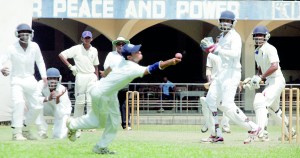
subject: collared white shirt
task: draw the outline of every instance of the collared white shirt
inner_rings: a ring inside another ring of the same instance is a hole
[[[217,54],[220,56],[222,63],[222,64],[221,68],[239,69],[242,67],[240,62],[241,56],[242,43],[240,35],[234,30],[236,29],[231,29],[224,37],[222,33],[218,43],[218,48],[217,48],[219,53]]]
[[[44,61],[40,48],[37,43],[33,42],[29,42],[27,47],[25,51],[24,50],[20,45],[18,40],[15,43],[8,48],[8,60],[10,60],[12,65],[11,72],[11,77],[18,77],[23,78],[28,77],[34,75],[35,71],[34,68],[34,64],[36,63],[39,70],[39,72],[42,78],[46,78],[46,70]]]
[[[66,58],[73,58],[74,61],[78,72],[81,73],[94,73],[95,71],[95,66],[99,65],[98,53],[97,49],[91,46],[88,50],[85,49],[83,45],[84,44],[79,44],[72,47],[61,52],[62,55]]]
[[[261,69],[262,73],[264,73],[270,68],[271,64],[271,63],[278,62],[278,69],[266,78],[271,77],[281,76],[283,75],[281,71],[281,67],[279,65],[280,60],[279,59],[277,51],[277,49],[272,45],[267,42],[264,42],[266,43],[262,45],[262,47],[255,51],[255,59],[256,63]]]

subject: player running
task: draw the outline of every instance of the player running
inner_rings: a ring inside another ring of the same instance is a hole
[[[210,86],[210,90],[208,93],[204,104],[206,104],[211,112],[210,115],[212,115],[213,119],[209,119],[214,126],[215,130],[215,135],[212,135],[212,143],[223,143],[224,139],[223,140],[222,132],[219,126],[218,113],[217,108],[219,108],[230,120],[244,128],[247,129],[250,138],[257,136],[261,130],[255,123],[249,120],[242,110],[237,107],[234,101],[235,95],[240,82],[241,76],[241,66],[240,62],[241,54],[242,43],[240,35],[236,32],[234,28],[236,21],[234,13],[230,11],[223,11],[219,19],[219,27],[222,32],[218,44],[213,44],[206,48],[202,48],[209,53],[213,53],[217,55],[221,58],[222,62],[221,69],[217,75],[217,78],[213,80]],[[250,143],[249,139],[247,139],[243,142],[246,144]],[[219,105],[215,102],[221,99],[221,105]],[[200,42],[206,42],[204,40]]]
[[[258,69],[257,74],[253,76],[250,82],[250,89],[256,89],[260,88],[260,81],[265,79],[266,87],[262,92],[256,93],[254,100],[253,105],[255,111],[257,124],[264,130],[265,126],[268,120],[267,115],[268,113],[275,121],[275,122],[281,126],[282,122],[282,112],[280,108],[280,96],[285,87],[286,82],[281,70],[279,63],[280,61],[278,56],[277,49],[272,45],[267,42],[270,38],[270,34],[268,30],[265,26],[258,26],[254,28],[252,35],[254,42],[257,47],[255,51],[255,59]],[[260,141],[268,141],[268,131],[263,131],[258,137]],[[288,119],[284,116],[285,124],[285,140],[289,140],[288,124]],[[292,129],[292,134],[294,138],[296,134],[295,129]]]

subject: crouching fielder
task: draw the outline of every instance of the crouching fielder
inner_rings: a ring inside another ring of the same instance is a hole
[[[267,123],[267,113],[269,112],[270,115],[280,126],[283,118],[285,121],[285,138],[288,139],[288,121],[286,117],[282,118],[282,112],[279,105],[280,103],[280,96],[285,87],[285,80],[281,71],[279,63],[279,59],[277,51],[275,47],[267,42],[270,37],[268,29],[264,26],[256,26],[253,31],[253,39],[257,48],[255,51],[255,59],[258,69],[257,75],[253,76],[250,82],[250,89],[256,89],[260,88],[259,82],[265,79],[266,86],[264,90],[260,93],[256,93],[253,104],[256,115],[256,120],[258,125],[263,129]],[[260,140],[264,141],[264,140],[268,139],[266,132],[262,132],[259,136]],[[292,133],[295,135],[295,132]],[[262,134],[265,133],[265,135]]]
[[[47,73],[48,85],[45,85],[43,81],[39,81],[38,84],[38,91],[40,95],[41,101],[44,106],[44,115],[42,114],[39,117],[36,122],[39,128],[39,134],[41,138],[47,138],[47,132],[48,126],[46,122],[45,121],[44,116],[54,116],[53,137],[53,138],[58,139],[66,138],[67,136],[67,132],[68,130],[66,126],[66,121],[69,116],[70,116],[72,108],[71,106],[71,102],[69,98],[67,88],[60,84],[62,78],[58,69],[54,68],[49,68],[46,73]]]
[[[153,64],[149,66],[141,66],[137,64],[143,57],[140,51],[141,45],[126,44],[122,48],[121,52],[123,57],[119,64],[111,70],[107,76],[96,82],[97,83],[91,87],[90,93],[92,100],[92,110],[84,116],[73,119],[67,119],[67,126],[69,130],[68,134],[68,138],[72,141],[76,141],[76,129],[91,129],[99,127],[103,127],[105,128],[101,138],[93,148],[93,152],[100,154],[113,154],[116,152],[109,151],[107,147],[113,140],[116,136],[117,131],[120,123],[120,114],[119,105],[117,101],[116,103],[117,97],[116,92],[122,89],[129,83],[136,78],[145,76],[146,75],[154,73],[154,72],[172,65],[175,65],[181,61],[181,59],[175,58],[170,59],[166,61],[160,61]]]

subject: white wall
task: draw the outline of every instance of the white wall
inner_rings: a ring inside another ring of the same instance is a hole
[[[30,25],[32,24],[32,12],[33,0],[6,0],[1,2],[0,9],[1,13],[0,15],[1,23],[0,28],[1,32],[0,41],[0,57],[7,52],[7,50],[8,46],[18,39],[15,37],[15,33],[14,33],[17,25],[21,23],[26,23]],[[4,77],[1,72],[0,75],[0,122],[3,121],[7,121],[11,120],[11,106],[12,108],[11,102],[10,79],[10,77]],[[10,66],[10,65],[11,64],[7,63],[6,64]]]

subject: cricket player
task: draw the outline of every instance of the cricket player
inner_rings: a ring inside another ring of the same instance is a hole
[[[265,26],[256,26],[253,31],[253,39],[256,45],[258,46],[255,51],[255,59],[258,69],[257,74],[253,76],[250,82],[252,89],[256,89],[261,88],[259,84],[261,80],[265,80],[266,87],[262,92],[256,93],[253,104],[256,116],[256,120],[258,125],[264,130],[264,128],[268,121],[267,116],[268,111],[270,116],[274,119],[277,124],[282,125],[282,119],[286,120],[285,121],[285,140],[289,140],[288,121],[286,117],[282,118],[282,112],[280,108],[280,96],[285,87],[286,82],[281,70],[279,63],[280,61],[278,56],[277,49],[272,45],[268,43],[269,37],[270,39],[270,34],[268,30]],[[264,132],[257,137],[262,141],[268,141],[268,132]],[[294,129],[292,130],[292,134],[294,137],[296,133]]]
[[[87,111],[91,111],[91,98],[88,92],[88,88],[98,80],[99,76],[98,68],[99,62],[97,49],[90,44],[93,40],[91,31],[83,31],[81,38],[82,44],[79,44],[63,51],[59,55],[59,57],[62,61],[72,72],[75,77],[75,96],[74,117],[78,117],[84,115],[84,108],[86,104]],[[68,61],[68,59],[73,58],[75,65],[71,65]],[[78,129],[77,136],[79,137],[81,133]]]
[[[117,39],[112,41],[112,45],[116,48],[114,51],[109,52],[105,59],[103,67],[104,67],[104,70],[109,70],[110,72],[112,68],[113,70],[123,59],[123,57],[121,51],[122,47],[126,44],[130,43],[130,41],[125,39],[124,37],[118,37]],[[118,92],[115,94],[118,96],[118,100],[114,100],[113,98],[113,101],[117,101],[119,100],[120,111],[121,115],[121,125],[123,129],[126,129],[126,104],[125,106],[126,93],[128,90],[129,86],[128,85],[126,86]],[[131,130],[130,113],[129,111],[128,116],[128,130]],[[100,71],[102,77],[105,77],[104,71]]]
[[[39,72],[44,83],[47,84],[46,70],[44,60],[40,48],[37,43],[30,41],[32,40],[34,31],[32,29],[28,24],[21,24],[17,26],[15,34],[19,40],[12,44],[8,49],[8,53],[4,62],[9,61],[11,62],[11,70],[7,67],[3,66],[1,71],[4,76],[8,76],[10,74],[11,79],[11,83],[12,103],[13,104],[11,125],[12,129],[12,140],[25,140],[29,139],[32,140],[37,138],[32,132],[31,128],[35,123],[36,119],[41,112],[43,107],[39,103],[39,99],[37,91],[37,81],[34,75],[34,70],[35,64],[37,65]],[[25,99],[27,107],[26,118],[24,122],[23,121],[25,117]]]
[[[252,139],[249,139],[257,136],[261,130],[258,125],[248,119],[244,112],[239,109],[236,105],[234,101],[235,95],[240,82],[241,76],[241,66],[240,62],[241,54],[242,43],[240,35],[235,31],[234,27],[236,23],[235,16],[233,12],[227,10],[222,12],[219,21],[219,28],[222,32],[218,44],[213,44],[209,47],[205,49],[207,53],[208,52],[213,53],[221,58],[222,63],[221,68],[217,76],[212,82],[204,104],[208,106],[209,110],[212,111],[208,114],[212,115],[213,119],[209,119],[214,126],[215,135],[212,135],[212,143],[223,143],[224,140],[219,125],[217,108],[219,108],[230,120],[244,128],[248,130],[249,136],[244,142],[244,144],[250,143]],[[221,105],[218,106],[217,101],[221,99]]]
[[[92,111],[81,117],[75,118],[76,119],[71,118],[67,120],[67,126],[69,130],[68,134],[68,138],[72,141],[76,141],[76,129],[85,129],[103,127],[105,128],[101,138],[93,148],[93,152],[100,154],[114,154],[115,152],[108,150],[108,146],[113,140],[116,136],[120,122],[120,115],[119,104],[115,101],[111,101],[112,99],[117,100],[116,92],[117,92],[124,87],[129,83],[136,78],[145,76],[146,75],[154,73],[167,67],[173,65],[175,65],[182,60],[178,58],[173,58],[166,61],[159,61],[149,66],[141,66],[137,63],[143,58],[142,54],[140,50],[141,45],[126,44],[122,48],[122,53],[123,57],[119,64],[114,67],[105,78],[101,78],[91,89],[90,92],[92,99]]]
[[[208,81],[207,84],[209,85],[216,76],[218,72],[221,68],[220,67],[222,62],[219,56],[218,56],[214,54],[210,53],[207,55],[206,68],[206,76]],[[208,131],[209,129],[212,133],[211,129],[213,128],[209,128],[209,110],[207,106],[204,106],[202,105],[205,105],[205,97],[200,97],[200,101],[202,106],[202,109],[203,114],[205,123],[204,124],[201,129],[201,132],[204,133]],[[229,122],[229,118],[223,113],[223,116],[221,121],[222,131],[223,132],[227,133],[231,133],[230,128]],[[200,140],[203,142],[211,142],[210,136],[209,138],[206,138]],[[216,39],[216,43],[218,43],[220,36],[217,36]],[[220,104],[220,100],[215,102],[218,104]],[[209,91],[209,86],[208,89]]]
[[[71,106],[71,102],[69,98],[67,88],[64,86],[60,84],[62,78],[60,73],[58,69],[54,68],[50,68],[45,72],[47,73],[48,85],[44,85],[44,81],[39,81],[38,84],[38,91],[40,95],[41,101],[43,105],[44,109],[43,108],[43,113],[41,113],[37,122],[39,129],[39,134],[41,138],[47,138],[47,132],[48,126],[44,118],[44,114],[46,116],[54,116],[53,133],[52,135],[54,139],[62,139],[67,137],[67,132],[68,130],[66,126],[66,121],[69,116],[70,116],[72,108]]]

